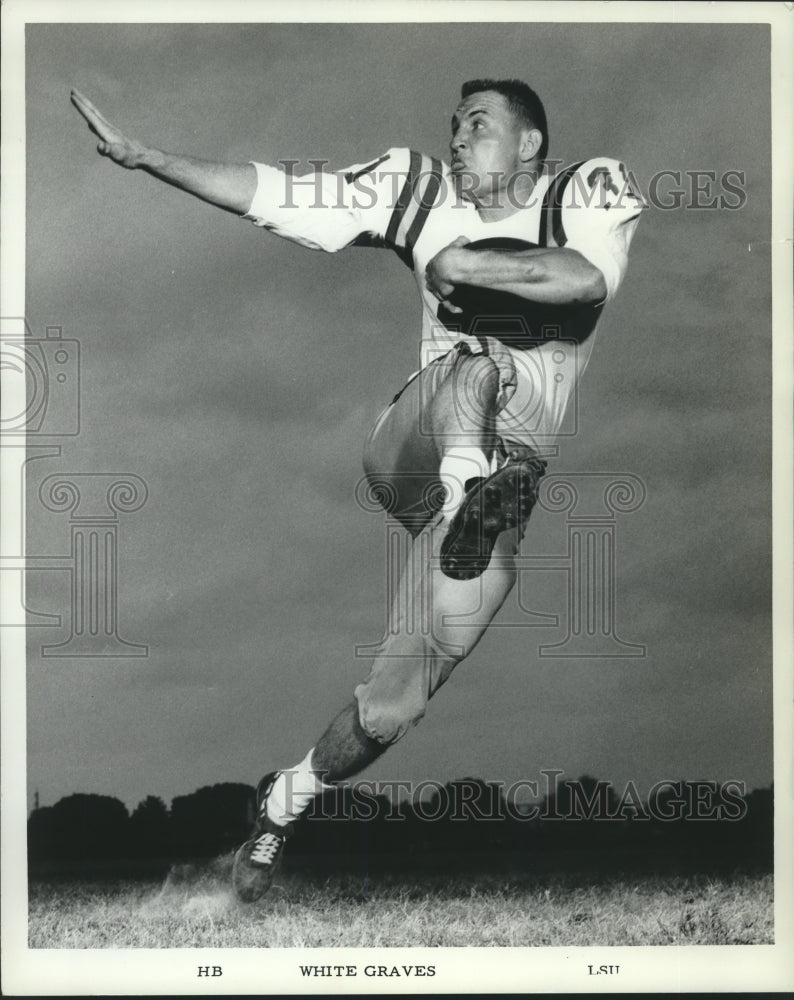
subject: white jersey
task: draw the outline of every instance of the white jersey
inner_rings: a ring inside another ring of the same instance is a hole
[[[426,287],[425,268],[431,259],[460,235],[474,241],[497,237],[518,239],[540,247],[568,247],[576,250],[602,272],[608,292],[604,301],[593,307],[537,306],[538,328],[509,344],[519,378],[514,397],[499,416],[497,429],[506,437],[544,449],[561,434],[575,432],[575,413],[564,427],[570,399],[592,351],[596,323],[604,304],[614,296],[625,273],[628,250],[642,207],[623,165],[613,159],[595,158],[540,177],[527,204],[500,221],[483,221],[474,204],[459,195],[447,164],[405,148],[392,148],[377,159],[336,172],[319,172],[298,178],[257,162],[258,187],[245,218],[292,241],[313,249],[335,252],[351,245],[392,248],[412,270],[422,299],[421,366],[464,339],[477,351],[479,329],[461,329]]]

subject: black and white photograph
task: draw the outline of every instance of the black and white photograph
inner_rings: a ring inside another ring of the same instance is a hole
[[[268,3],[64,4],[4,4],[2,344],[3,988],[7,995],[543,992],[785,990],[793,987],[791,882],[792,544],[791,10],[788,4],[274,4]]]

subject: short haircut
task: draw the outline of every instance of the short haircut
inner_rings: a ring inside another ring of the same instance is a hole
[[[472,94],[484,91],[494,91],[500,93],[507,99],[510,109],[525,126],[538,129],[542,133],[543,139],[537,156],[542,160],[548,155],[549,139],[547,121],[544,106],[536,92],[521,80],[476,79],[468,81],[461,86],[461,98],[466,98]]]

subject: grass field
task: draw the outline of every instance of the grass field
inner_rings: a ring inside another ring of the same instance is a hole
[[[256,906],[238,904],[228,888],[230,857],[205,864],[175,866],[164,880],[31,881],[30,890],[29,945],[42,948],[171,947],[540,946],[773,944],[773,876],[757,874],[671,876],[587,875],[568,873],[465,875],[311,875],[294,869],[279,875],[269,895]]]

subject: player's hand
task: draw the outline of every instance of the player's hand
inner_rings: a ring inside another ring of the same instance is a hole
[[[461,309],[453,304],[450,300],[457,284],[461,282],[461,275],[465,272],[461,266],[463,259],[462,255],[468,252],[464,249],[470,241],[466,237],[460,236],[433,257],[426,267],[425,278],[428,290],[438,299],[445,308],[454,313],[462,313]]]
[[[128,169],[134,169],[140,165],[147,148],[140,143],[127,137],[101,115],[91,102],[76,90],[71,90],[71,101],[87,123],[89,128],[99,139],[97,150],[101,155],[109,158],[114,162]]]

